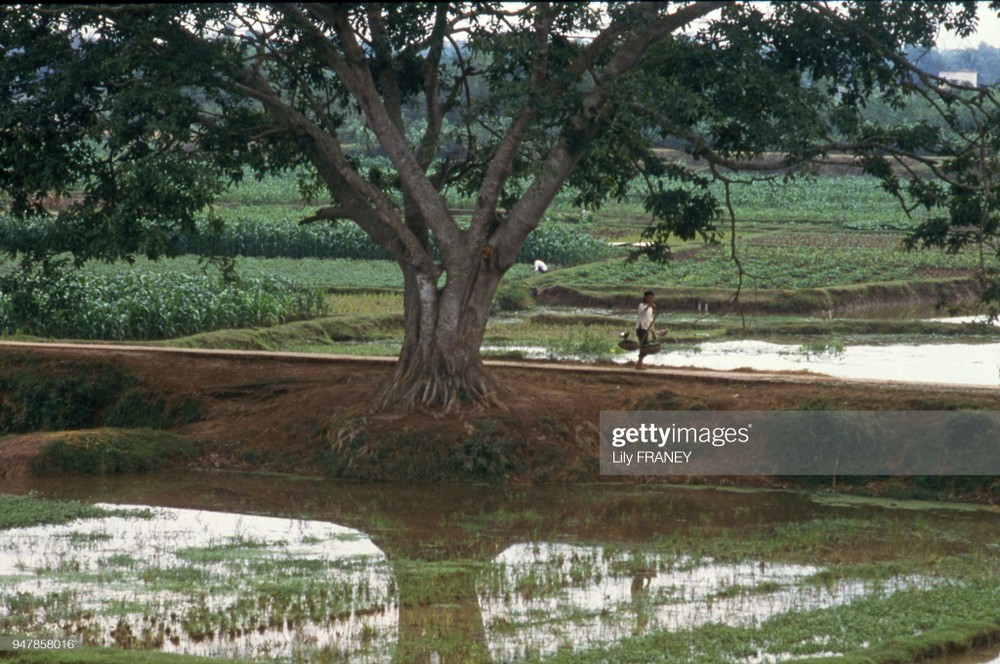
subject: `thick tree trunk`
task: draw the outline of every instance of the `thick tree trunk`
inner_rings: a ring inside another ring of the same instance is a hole
[[[373,406],[383,411],[448,410],[471,405],[502,405],[502,389],[486,369],[479,353],[494,293],[503,273],[489,267],[483,261],[468,271],[449,271],[447,283],[441,288],[429,277],[403,265],[405,326],[404,341],[399,360],[390,377],[377,391]]]

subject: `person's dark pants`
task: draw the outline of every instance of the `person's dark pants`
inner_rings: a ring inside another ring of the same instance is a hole
[[[636,327],[636,334],[638,341],[640,345],[640,357],[641,357],[647,354],[642,351],[642,347],[648,344],[649,330]]]

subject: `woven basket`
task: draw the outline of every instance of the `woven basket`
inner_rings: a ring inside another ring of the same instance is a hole
[[[623,340],[618,343],[619,347],[627,351],[635,351],[640,349],[640,345],[637,341],[631,340]],[[650,344],[646,344],[642,346],[642,352],[647,355],[658,353],[661,349],[661,345],[658,343],[652,343]]]

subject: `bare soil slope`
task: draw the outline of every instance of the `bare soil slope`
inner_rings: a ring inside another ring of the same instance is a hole
[[[60,366],[89,361],[118,364],[137,377],[141,387],[171,397],[191,397],[198,403],[199,418],[174,430],[206,442],[208,451],[199,463],[220,468],[266,470],[370,479],[508,479],[529,481],[597,479],[598,420],[601,410],[773,410],[815,408],[850,410],[1000,408],[1000,390],[967,387],[850,381],[805,374],[776,374],[659,369],[638,372],[622,366],[516,362],[490,362],[506,392],[506,409],[470,410],[448,414],[371,414],[366,407],[379,382],[387,378],[393,360],[300,354],[9,343],[0,345],[0,353],[29,354],[57,373]],[[26,464],[55,434],[42,432],[0,439],[0,479],[23,474]]]

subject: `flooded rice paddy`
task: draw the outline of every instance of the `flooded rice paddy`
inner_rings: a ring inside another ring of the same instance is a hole
[[[206,511],[136,506],[135,515],[83,520],[64,525],[9,530],[0,548],[0,569],[8,623],[18,630],[58,632],[94,645],[149,649],[230,658],[292,658],[316,651],[334,652],[367,661],[386,661],[390,654],[386,638],[394,629],[397,619],[390,571],[381,552],[360,532],[325,522]]]
[[[708,558],[673,557],[651,553],[624,555],[601,548],[558,544],[522,544],[506,549],[496,560],[500,566],[500,592],[480,599],[490,638],[489,643],[494,662],[515,662],[533,655],[549,655],[561,649],[590,648],[653,630],[681,631],[710,624],[757,625],[778,614],[833,607],[873,593],[891,593],[901,587],[928,587],[929,579],[896,577],[887,582],[869,583],[860,581],[840,583],[828,586],[814,582],[824,570],[813,565],[775,564],[759,561],[721,563]],[[548,583],[567,586],[556,594],[535,596],[535,589]]]
[[[690,368],[729,371],[744,369],[759,371],[806,372],[848,379],[875,380],[1000,387],[1000,343],[987,341],[944,341],[926,338],[901,342],[824,339],[812,336],[783,342],[765,341],[753,339],[710,341],[680,346],[665,342],[662,351],[646,357],[645,364],[653,367]],[[991,321],[986,316],[934,317],[934,308],[927,305],[875,305],[857,308],[849,318],[880,320],[908,320],[957,325],[1000,326],[1000,320]],[[528,359],[550,359],[584,361],[596,359],[594,354],[563,352],[551,347],[531,345],[486,345],[483,349],[486,354],[517,354]],[[554,308],[548,311],[549,315],[609,317],[620,315],[620,311],[581,308],[568,311]],[[684,315],[673,316],[663,324],[668,327],[673,323],[699,323],[709,327],[728,319],[706,315],[695,318]],[[633,364],[639,355],[634,352],[617,352],[610,358],[618,364]],[[596,356],[607,359],[609,342]],[[493,321],[519,322],[518,317]]]
[[[937,383],[1000,387],[1000,343],[970,344],[966,343],[810,346],[743,340],[701,344],[693,349],[671,350],[667,347],[659,353],[646,358],[645,363],[650,366],[687,367],[722,370],[751,369],[765,371],[805,371],[842,378]],[[618,361],[634,362],[638,353],[630,353]]]
[[[685,650],[722,653],[699,661],[776,662],[861,648],[870,637],[824,626],[872,620],[912,604],[943,615],[971,601],[962,594],[970,583],[996,588],[1000,551],[995,539],[1000,515],[990,510],[901,509],[902,505],[833,504],[801,493],[600,485],[585,487],[400,487],[208,473],[97,479],[31,479],[0,490],[134,508],[134,514],[4,531],[0,548],[0,632],[80,638],[83,644],[278,661],[420,662],[474,662],[571,661],[575,653],[607,651],[614,662],[649,639],[678,639]],[[795,616],[816,616],[804,633],[786,634]]]
[[[996,387],[1000,387],[1000,343],[841,344],[835,343],[788,344],[754,340],[704,342],[693,347],[673,348],[668,344],[657,354],[647,356],[643,363],[652,367],[691,368],[730,371],[745,369],[758,371],[807,372],[840,378]],[[516,351],[528,359],[587,359],[576,356],[560,356],[541,346],[514,346],[510,347],[489,347],[484,350],[496,353]],[[620,364],[634,364],[639,354],[635,351],[614,355],[613,361]]]

